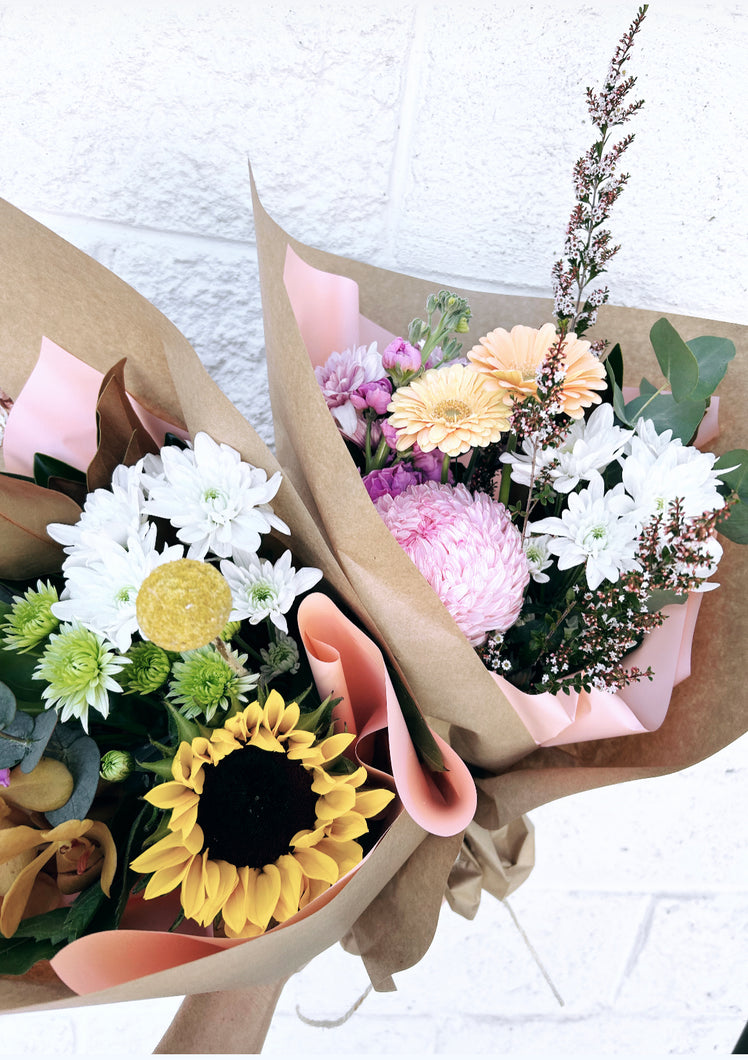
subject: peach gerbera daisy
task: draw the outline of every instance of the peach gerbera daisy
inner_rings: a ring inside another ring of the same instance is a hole
[[[484,379],[465,365],[453,364],[445,368],[430,369],[406,386],[396,390],[388,407],[390,424],[397,429],[396,449],[403,452],[417,443],[423,453],[437,449],[449,457],[455,457],[475,447],[483,447],[499,440],[501,433],[509,428],[509,402],[502,391],[484,385]]]
[[[537,374],[549,350],[558,339],[554,324],[548,323],[537,329],[518,324],[509,332],[502,328],[497,328],[484,337],[467,354],[475,371],[489,379],[491,388],[501,390],[517,401],[537,393]],[[600,395],[594,392],[604,390],[606,386],[604,365],[591,351],[591,344],[570,332],[564,340],[564,360],[565,376],[561,396],[562,411],[575,420],[583,416],[583,409],[601,401]]]
[[[363,766],[350,773],[331,772],[327,768],[354,740],[353,734],[338,734],[318,741],[313,733],[297,728],[300,712],[297,703],[286,704],[278,692],[271,690],[263,707],[256,701],[226,721],[223,727],[180,745],[172,765],[173,780],[158,785],[144,796],[153,806],[171,811],[167,834],[130,863],[136,872],[152,873],[143,897],[151,899],[181,887],[180,899],[185,916],[205,926],[220,916],[228,938],[254,937],[295,914],[360,862],[364,853],[357,839],[368,831],[367,819],[381,812],[394,796],[381,788],[358,792],[367,775]]]

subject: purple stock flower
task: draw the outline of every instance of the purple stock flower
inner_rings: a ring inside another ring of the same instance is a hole
[[[10,783],[10,768],[4,768],[0,770],[0,787],[5,788],[9,787]]]
[[[384,415],[391,399],[392,389],[391,382],[387,378],[365,383],[351,394],[350,401],[356,410],[362,410],[366,408],[371,408],[379,415]]]
[[[405,374],[419,371],[421,367],[421,351],[402,337],[397,337],[385,349],[382,355],[382,361],[384,368],[388,371],[393,371]]]
[[[422,472],[402,464],[398,464],[369,472],[363,479],[364,484],[373,502],[386,495],[393,497],[400,495],[411,485],[421,484],[425,478]]]

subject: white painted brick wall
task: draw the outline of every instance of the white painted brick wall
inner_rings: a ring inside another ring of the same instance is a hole
[[[499,291],[546,295],[572,201],[571,166],[590,141],[583,89],[600,84],[613,48],[636,8],[602,0],[521,3],[433,0],[250,2],[0,0],[0,83],[3,89],[0,194],[103,262],[153,301],[188,336],[212,374],[268,441],[271,437],[247,167],[250,156],[264,203],[282,226],[303,241],[394,269]],[[576,1055],[729,1053],[748,1015],[748,847],[745,822],[748,740],[744,738],[706,762],[675,776],[578,795],[534,812],[539,852],[534,874],[510,902],[566,1003],[560,1008],[503,906],[487,896],[473,923],[444,910],[433,947],[418,967],[399,976],[395,995],[370,995],[343,1027],[321,1030],[298,1018],[335,1019],[353,1004],[367,983],[361,963],[334,946],[288,983],[265,1047],[268,1053],[330,1052]],[[612,217],[613,238],[624,245],[609,274],[614,302],[748,322],[746,290],[745,88],[748,6],[742,1],[654,0],[630,65],[647,104],[632,126],[637,138],[625,160],[632,179]],[[179,1003],[173,1000],[2,1018],[5,1053],[113,1054],[150,1052]]]

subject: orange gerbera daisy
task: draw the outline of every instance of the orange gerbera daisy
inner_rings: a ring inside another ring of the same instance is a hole
[[[550,348],[556,343],[558,337],[554,324],[548,323],[537,329],[518,324],[509,332],[502,328],[493,330],[468,352],[468,357],[477,372],[488,379],[492,388],[501,390],[517,401],[537,393],[537,374]],[[582,417],[584,408],[602,400],[597,392],[606,388],[604,365],[591,351],[591,344],[571,332],[565,337],[563,350],[565,376],[561,397],[563,412],[576,420]]]
[[[209,736],[181,743],[172,767],[173,780],[156,786],[144,797],[156,807],[171,811],[167,835],[131,862],[135,871],[152,874],[143,896],[149,900],[181,887],[180,899],[185,916],[207,927],[220,914],[228,938],[252,938],[294,915],[361,861],[364,850],[355,840],[369,830],[366,819],[380,813],[394,797],[388,790],[357,791],[367,777],[363,766],[351,773],[331,774],[323,767],[340,756],[355,736],[340,733],[318,742],[314,734],[297,728],[300,712],[297,703],[285,704],[278,691],[271,691],[263,707],[256,701],[229,719]]]
[[[485,386],[484,378],[464,365],[454,364],[446,367],[430,369],[407,385],[396,390],[388,407],[390,424],[398,431],[396,446],[399,451],[407,450],[416,443],[423,452],[438,450],[450,457],[455,457],[475,447],[483,447],[499,440],[501,433],[509,428],[509,403],[503,393],[495,388]]]

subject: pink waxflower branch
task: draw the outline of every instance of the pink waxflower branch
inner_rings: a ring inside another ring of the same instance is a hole
[[[603,227],[629,178],[628,173],[616,173],[616,168],[623,154],[633,142],[634,134],[628,134],[608,149],[608,142],[613,128],[627,122],[643,105],[643,99],[626,105],[626,97],[636,83],[636,77],[623,77],[623,65],[629,58],[633,42],[649,6],[643,5],[617,47],[602,90],[598,95],[587,88],[588,112],[600,135],[588,152],[577,161],[573,173],[576,202],[567,227],[564,248],[565,260],[557,260],[552,270],[556,318],[561,331],[581,335],[596,322],[598,308],[609,300],[609,289],[603,285],[587,291],[588,286],[603,272],[621,246],[611,244],[611,233]],[[602,352],[606,343],[597,342],[597,351]]]

